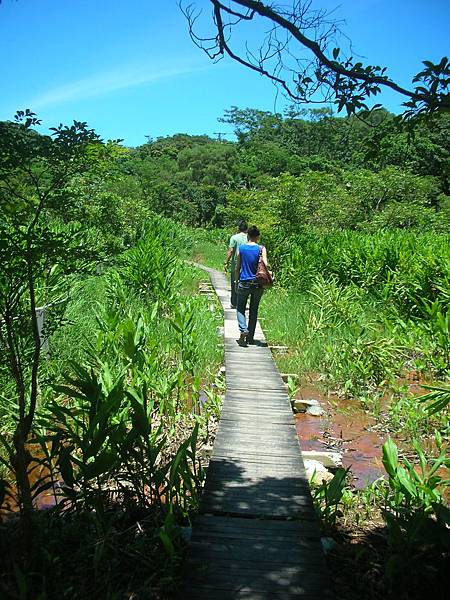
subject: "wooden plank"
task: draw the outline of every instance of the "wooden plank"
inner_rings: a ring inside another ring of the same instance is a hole
[[[295,477],[299,476],[306,477],[305,469],[301,462],[296,460],[292,461],[288,460],[283,461],[270,459],[266,457],[234,456],[235,457],[222,456],[213,453],[208,471],[220,467],[224,469],[229,469],[231,476],[234,472],[234,477],[239,477],[239,475],[246,476],[251,473],[257,475],[264,475],[267,477],[277,477],[281,478],[290,476]]]
[[[228,600],[232,599],[239,600],[292,600],[300,597],[296,594],[292,594],[286,591],[271,592],[251,589],[247,587],[243,586],[239,590],[227,588],[220,588],[215,585],[212,587],[206,584],[202,584],[201,587],[193,586],[186,590],[183,590],[181,598],[188,600]],[[320,595],[308,595],[301,595],[302,600],[324,600],[324,596]]]
[[[225,375],[226,384],[231,383],[230,388],[234,388],[238,387],[237,384],[241,383],[241,388],[250,390],[256,386],[254,385],[248,386],[251,384],[263,384],[260,389],[263,391],[271,391],[274,387],[282,393],[286,391],[286,388],[284,382],[278,374],[272,374],[265,372],[261,372],[260,374],[248,373],[240,373],[236,371],[234,372],[229,371]],[[265,384],[268,387],[264,387]]]
[[[323,599],[328,597],[321,572],[301,572],[301,568],[297,565],[282,566],[277,564],[268,569],[258,569],[256,564],[254,569],[243,568],[239,561],[227,565],[222,562],[211,561],[207,563],[190,559],[188,563],[191,575],[190,580],[194,585],[205,584],[212,587],[227,586],[231,591],[240,590],[245,586],[250,590],[269,592],[275,593],[285,591],[301,597],[306,594],[321,593]],[[250,594],[247,598],[253,598]]]
[[[276,422],[272,423],[269,419],[265,418],[255,422],[240,413],[233,413],[233,418],[225,419],[221,421],[217,435],[222,432],[230,431],[232,434],[234,431],[241,432],[243,436],[247,435],[259,435],[261,440],[266,435],[270,436],[283,433],[291,435],[292,440],[296,440],[296,432],[295,425],[288,421],[280,423]]]
[[[275,381],[256,381],[250,378],[233,379],[229,378],[231,379],[226,379],[226,385],[230,388],[240,389],[244,387],[251,390],[277,390],[282,391],[283,389],[282,384]]]
[[[245,389],[251,389],[248,385],[249,383],[262,384],[262,390],[270,390],[273,386],[273,384],[282,391],[286,390],[285,384],[279,375],[274,373],[274,374],[267,373],[257,376],[249,372],[243,372],[239,373],[226,373],[225,376],[226,381],[232,383],[234,388],[236,383],[242,382],[242,387]],[[264,387],[265,384],[268,387]]]
[[[272,405],[275,407],[283,406],[287,407],[292,416],[293,414],[288,396],[283,393],[283,390],[271,390],[265,395],[259,395],[267,390],[246,390],[250,393],[244,394],[242,389],[229,389],[224,398],[224,407],[228,406],[231,403],[241,403],[245,405],[264,406],[270,407]]]
[[[252,444],[256,443],[261,444],[262,439],[272,444],[277,442],[292,445],[296,444],[295,432],[281,429],[277,431],[271,430],[262,431],[258,428],[252,429],[248,429],[243,430],[241,426],[233,429],[222,427],[217,434],[216,441],[227,440],[230,442],[241,443],[239,442]],[[296,451],[299,452],[301,448],[297,447]]]
[[[292,412],[287,404],[281,403],[277,405],[259,405],[252,402],[241,402],[231,403],[225,403],[222,412],[224,420],[228,420],[233,419],[239,421],[246,421],[261,425],[269,421],[276,423],[278,421],[280,425],[287,428],[295,423]]]
[[[251,364],[249,365],[245,363],[240,359],[236,359],[233,357],[227,358],[227,362],[226,369],[228,373],[235,371],[237,372],[241,372],[243,368],[247,368],[249,373],[254,375],[264,373],[276,374],[277,376],[281,377],[280,373],[273,363],[270,357],[251,358]]]
[[[223,533],[227,535],[237,531],[244,532],[249,539],[253,539],[254,536],[265,536],[271,540],[276,536],[282,539],[286,539],[290,536],[299,537],[300,531],[309,537],[313,536],[318,538],[318,529],[308,521],[257,519],[259,518],[242,520],[244,519],[227,517],[199,515],[195,519],[195,531],[206,532],[216,535]]]
[[[282,407],[287,409],[291,416],[293,415],[291,405],[288,397],[284,395],[282,390],[271,390],[271,395],[260,397],[250,394],[244,397],[240,388],[228,390],[233,393],[225,396],[224,407],[227,407],[232,404],[240,404],[247,406],[266,408],[270,408],[272,406],[276,408]],[[257,393],[264,390],[248,390]]]
[[[298,456],[294,453],[287,455],[275,453],[267,453],[259,452],[254,449],[246,453],[244,449],[240,449],[221,447],[213,448],[213,453],[212,458],[226,460],[231,463],[237,463],[238,459],[244,462],[254,462],[262,464],[288,467],[292,469],[297,467],[301,469],[301,463]]]
[[[265,422],[269,422],[288,425],[292,425],[293,421],[292,413],[281,413],[281,411],[272,410],[259,411],[256,415],[252,407],[243,407],[238,411],[232,408],[224,407],[221,413],[221,419],[229,421],[247,422],[252,423]],[[255,419],[258,415],[259,421]]]
[[[249,400],[245,401],[237,400],[230,400],[224,404],[224,408],[225,414],[235,413],[237,417],[249,413],[255,417],[255,422],[261,424],[267,420],[267,417],[274,416],[283,416],[288,418],[293,426],[294,420],[292,412],[288,403],[284,401],[274,402],[266,402],[258,403],[257,401]]]
[[[236,447],[236,444],[230,442],[225,439],[221,438],[214,443],[218,451],[213,455],[221,455],[226,454],[229,456],[245,456],[259,458],[263,458],[270,457],[277,460],[284,460],[289,459],[294,463],[298,460],[299,449],[288,443],[266,442],[261,446],[261,442],[255,443],[246,443],[245,447]]]
[[[262,430],[258,428],[248,428],[244,430],[240,427],[233,428],[227,427],[220,428],[216,437],[216,441],[227,441],[235,444],[242,443],[257,444],[261,445],[262,440],[271,444],[279,443],[282,444],[288,444],[296,447],[296,452],[301,452],[295,436],[295,431],[282,429],[280,425],[276,425],[273,429]]]
[[[206,481],[204,492],[202,499],[206,502],[218,502],[226,504],[245,503],[246,507],[254,510],[254,514],[262,514],[259,509],[264,508],[277,511],[282,508],[284,514],[287,510],[287,516],[293,516],[299,507],[307,507],[309,510],[312,506],[312,501],[305,492],[305,489],[294,485],[281,488],[258,485],[254,487],[236,484],[231,488],[231,483],[227,484],[222,484],[213,481],[210,483]],[[267,514],[279,515],[279,512],[271,512]],[[228,509],[224,508],[227,513]]]
[[[292,416],[292,414],[274,410],[262,409],[257,412],[257,418],[255,417],[255,413],[252,407],[245,407],[245,406],[238,409],[231,407],[222,410],[222,419],[227,422],[233,422],[241,424],[254,424],[255,427],[262,426],[267,423],[276,426],[283,426],[288,427],[292,426],[294,422]]]
[[[290,412],[283,413],[281,408],[277,411],[273,409],[268,409],[262,408],[257,411],[256,416],[253,407],[239,406],[240,407],[232,406],[223,411],[223,423],[224,429],[234,427],[234,428],[242,426],[242,431],[253,428],[257,431],[261,431],[261,434],[284,430],[293,433],[293,439],[295,439],[295,423]]]
[[[224,489],[230,489],[247,486],[250,489],[258,489],[259,493],[270,492],[273,490],[297,490],[301,489],[304,493],[308,491],[308,484],[300,472],[293,477],[287,478],[278,478],[271,476],[251,475],[241,476],[237,479],[233,480],[227,480],[224,478],[233,473],[225,468],[220,469],[218,467],[208,474],[207,484],[211,484],[214,488],[220,486]]]
[[[286,389],[278,391],[266,390],[248,390],[244,388],[240,390],[226,390],[225,398],[230,398],[253,398],[259,400],[269,399],[274,398],[284,398],[288,399],[288,395]]]
[[[213,450],[213,458],[225,458],[229,461],[234,461],[238,459],[250,462],[259,462],[262,464],[273,465],[277,465],[281,462],[286,466],[293,467],[300,465],[296,452],[288,453],[283,450],[277,452],[274,448],[271,452],[260,451],[256,448],[249,448],[247,453],[244,449],[237,449],[225,446],[220,446]]]
[[[218,538],[218,540],[203,540],[199,542],[192,542],[192,548],[195,560],[207,562],[212,561],[217,564],[222,563],[225,569],[238,562],[244,563],[244,568],[253,569],[256,565],[260,569],[269,569],[274,565],[280,564],[297,568],[299,573],[307,573],[318,567],[322,567],[324,558],[314,541],[300,547],[272,542],[270,546],[257,543],[244,543],[237,541],[232,542]]]
[[[221,419],[229,421],[232,420],[253,423],[262,425],[267,422],[277,423],[289,426],[294,423],[292,412],[280,408],[279,410],[269,408],[271,407],[258,409],[251,405],[243,405],[238,408],[224,405],[221,412]]]

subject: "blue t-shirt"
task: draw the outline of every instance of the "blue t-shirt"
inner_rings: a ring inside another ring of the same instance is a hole
[[[239,253],[241,258],[240,281],[252,281],[256,278],[256,274],[259,260],[260,246],[256,244],[244,244],[239,247]]]

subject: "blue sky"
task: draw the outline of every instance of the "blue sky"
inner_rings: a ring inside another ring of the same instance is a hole
[[[181,132],[199,134],[231,131],[228,126],[216,121],[232,105],[282,112],[287,103],[276,91],[269,81],[230,60],[213,63],[190,41],[185,20],[174,0],[2,0],[0,7],[0,51],[2,58],[1,72],[0,119],[10,119],[17,109],[30,108],[39,114],[45,126],[71,123],[73,119],[86,121],[106,139],[123,138],[125,143],[132,146],[144,143],[147,135],[155,137]],[[449,52],[450,4],[447,0],[340,0],[313,0],[313,6],[335,9],[334,17],[346,20],[341,29],[352,39],[354,49],[369,63],[387,66],[389,75],[398,82],[407,86],[424,59],[436,61]],[[390,110],[399,111],[402,98],[387,90],[379,100]],[[242,34],[252,42],[262,30],[261,26]],[[209,12],[208,0],[197,0],[196,5],[204,8],[204,18]]]

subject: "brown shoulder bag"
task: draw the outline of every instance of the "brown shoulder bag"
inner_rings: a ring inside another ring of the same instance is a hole
[[[261,286],[266,289],[272,287],[273,283],[273,278],[262,258],[262,254],[263,246],[260,247],[259,257],[256,275],[256,279]]]

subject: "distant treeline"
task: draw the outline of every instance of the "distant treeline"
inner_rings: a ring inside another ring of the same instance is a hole
[[[337,118],[324,108],[297,113],[292,110],[285,115],[232,107],[221,120],[234,126],[236,141],[215,140],[205,136],[176,135],[156,139],[123,154],[119,161],[119,176],[107,186],[111,203],[125,197],[136,204],[193,225],[229,226],[242,216],[263,225],[281,224],[297,230],[308,224],[328,229],[418,228],[422,230],[446,230],[450,222],[449,182],[450,168],[450,116],[442,115],[428,121],[417,121],[413,127],[403,125],[391,114],[382,109],[374,112],[368,121],[357,117]]]
[[[137,148],[125,148],[116,142],[94,146],[90,156],[90,168],[74,174],[52,201],[53,215],[66,222],[78,222],[89,229],[94,228],[113,244],[133,242],[137,232],[148,216],[155,212],[193,226],[210,227],[234,227],[237,219],[246,218],[268,231],[279,225],[286,233],[299,233],[312,227],[327,231],[352,229],[370,232],[382,229],[411,229],[436,232],[447,231],[450,223],[450,115],[444,114],[406,124],[383,109],[372,112],[369,116],[335,117],[326,109],[290,110],[284,115],[233,107],[219,120],[233,125],[235,141],[182,134],[154,139]],[[2,122],[0,127],[15,149],[18,159],[23,160],[19,146],[24,132],[16,122]],[[30,130],[26,136],[28,153],[45,144],[45,137]],[[14,160],[4,168],[17,168]],[[74,135],[68,127],[65,136]]]

